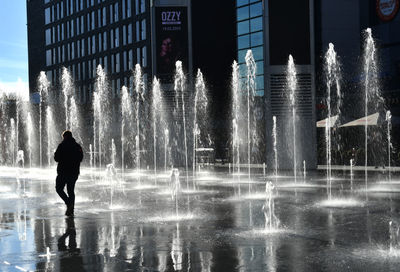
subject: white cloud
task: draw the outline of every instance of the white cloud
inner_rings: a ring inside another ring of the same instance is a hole
[[[12,94],[16,94],[19,96],[24,100],[22,101],[28,101],[29,99],[29,86],[28,82],[23,82],[20,77],[16,82],[4,82],[0,81],[0,94],[6,93],[4,94],[8,95]]]

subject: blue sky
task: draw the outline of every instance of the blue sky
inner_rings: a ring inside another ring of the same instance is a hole
[[[28,82],[28,54],[27,50],[26,5],[26,0],[0,0],[0,85],[15,84],[20,79],[23,83]]]

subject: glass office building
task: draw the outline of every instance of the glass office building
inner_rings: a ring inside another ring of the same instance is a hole
[[[150,19],[149,2],[144,0],[44,0],[28,1],[28,22],[37,21],[41,15],[31,11],[33,5],[40,6],[44,16],[43,23],[39,29],[32,29],[32,32],[44,32],[44,38],[43,45],[45,63],[41,68],[30,60],[30,74],[34,79],[40,70],[44,70],[53,87],[59,85],[63,66],[67,68],[75,81],[77,94],[83,104],[89,100],[94,87],[94,80],[96,76],[96,67],[101,64],[109,76],[111,87],[114,97],[123,85],[128,86],[130,81],[132,65],[138,62],[144,69],[144,74],[148,73],[148,66],[150,41],[149,37]],[[36,46],[30,43],[29,54],[31,59],[38,56],[34,56],[30,46]],[[40,51],[39,56],[44,55]]]
[[[256,70],[257,74],[256,76],[257,96],[264,96],[264,41],[263,18],[263,1],[247,0],[237,0],[236,5],[237,9],[237,49],[238,47],[237,58],[238,62],[241,68],[241,77],[245,79],[245,56],[247,51],[251,48],[257,66]]]
[[[257,95],[262,102],[256,105],[263,108],[261,126],[265,127],[265,147],[267,156],[265,160],[268,166],[272,164],[272,151],[273,147],[272,138],[272,130],[273,116],[277,117],[277,129],[280,139],[277,149],[286,151],[278,154],[279,167],[288,169],[294,167],[291,164],[294,154],[299,154],[297,160],[306,162],[310,168],[316,168],[315,90],[314,37],[314,0],[293,0],[289,1],[271,0],[258,1],[254,0],[236,0],[237,52],[237,59],[240,66],[242,80],[246,81],[246,73],[245,56],[247,51],[251,49],[257,65],[256,80]],[[298,143],[295,148],[293,145],[292,137],[287,137],[288,131],[288,118],[291,108],[286,89],[286,70],[289,54],[293,56],[296,65],[298,84],[296,92],[296,106],[298,127],[296,136]]]
[[[143,70],[145,82],[149,82],[158,71],[154,70],[152,56],[154,54],[152,46],[156,46],[154,40],[158,37],[151,21],[158,6],[180,8],[188,8],[188,1],[167,0],[167,1],[129,0],[27,0],[28,32],[29,73],[31,92],[36,92],[36,81],[40,71],[45,71],[48,78],[55,90],[59,90],[63,66],[68,69],[74,81],[76,94],[82,104],[90,102],[94,87],[97,66],[101,65],[107,73],[113,97],[117,97],[122,86],[130,86],[132,81],[132,71],[135,64],[140,64]],[[189,27],[186,21],[190,19],[187,15],[182,23]],[[188,59],[191,59],[191,50],[189,53]],[[186,36],[186,44],[190,37]]]

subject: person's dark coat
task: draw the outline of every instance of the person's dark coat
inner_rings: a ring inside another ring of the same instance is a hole
[[[57,163],[58,161],[57,171],[57,175],[79,176],[79,172],[80,164],[83,158],[83,154],[82,147],[76,142],[74,138],[65,138],[59,145],[55,153],[54,154],[54,158]]]

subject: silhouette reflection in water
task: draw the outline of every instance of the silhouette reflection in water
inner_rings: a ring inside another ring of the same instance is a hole
[[[64,234],[58,239],[58,250],[60,253],[60,271],[86,271],[83,266],[83,262],[82,257],[80,250],[77,246],[76,237],[76,231],[74,217],[66,217],[65,220],[66,226],[66,230]],[[68,247],[66,242],[68,238]]]

